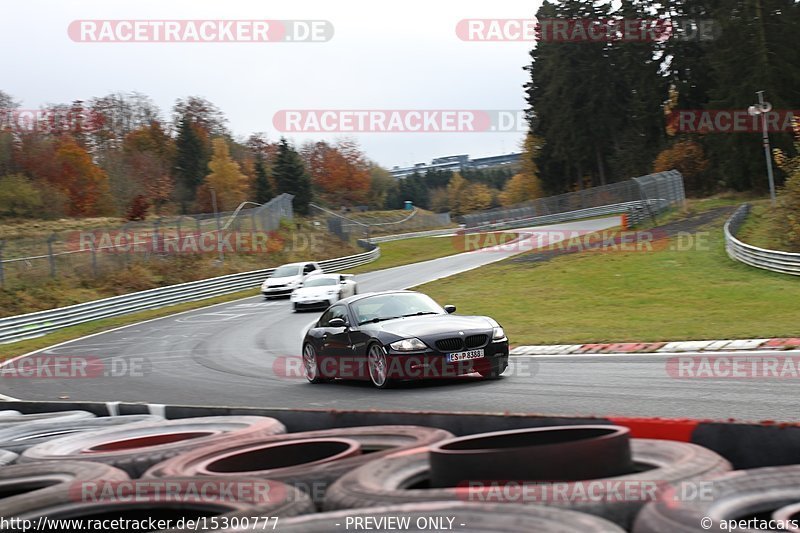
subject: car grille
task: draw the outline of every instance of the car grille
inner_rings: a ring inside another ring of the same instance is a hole
[[[284,284],[278,284],[276,285],[269,285],[268,288],[273,289],[286,287],[286,285]]]
[[[438,349],[444,351],[455,351],[463,349],[463,342],[461,338],[455,337],[457,338],[450,338],[437,340],[435,343]]]
[[[466,337],[465,342],[465,347],[468,349],[478,348],[484,346],[488,339],[488,335],[482,334],[478,334],[476,335],[471,335]]]

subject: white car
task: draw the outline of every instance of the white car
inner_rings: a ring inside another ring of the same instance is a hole
[[[316,262],[303,262],[299,263],[293,263],[280,266],[264,281],[261,287],[261,291],[266,299],[274,297],[290,295],[293,290],[302,286],[305,280],[312,276],[324,273],[322,269]]]
[[[302,287],[294,290],[290,296],[295,312],[305,308],[320,307],[327,308],[339,300],[357,294],[357,284],[352,275],[346,274],[321,274],[307,280]]]

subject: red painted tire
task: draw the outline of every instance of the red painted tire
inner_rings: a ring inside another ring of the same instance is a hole
[[[82,460],[111,464],[126,471],[133,477],[137,477],[151,466],[183,452],[207,445],[224,442],[231,443],[269,437],[286,431],[282,423],[273,418],[253,416],[221,416],[172,420],[123,426],[90,433],[79,433],[39,444],[24,451],[19,462],[44,461]]]
[[[231,476],[262,476],[289,483],[310,494],[314,502],[321,503],[328,485],[344,474],[370,461],[400,451],[428,445],[453,437],[451,433],[441,429],[417,426],[365,426],[286,434],[265,438],[255,442],[221,442],[186,452],[154,466],[145,473],[143,477],[187,476],[200,475]],[[337,438],[357,441],[366,455],[357,455],[330,462],[298,464],[277,471],[273,469],[262,471],[259,466],[270,459],[263,453],[276,443],[305,439],[333,439]],[[231,461],[238,456],[241,469],[230,468],[225,473],[213,466],[222,460]]]

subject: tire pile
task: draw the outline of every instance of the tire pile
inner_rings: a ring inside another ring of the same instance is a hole
[[[607,532],[664,533],[719,530],[720,520],[754,518],[800,520],[800,465],[733,471],[724,457],[697,445],[673,441],[630,438],[628,428],[607,425],[543,427],[455,437],[443,429],[418,426],[368,426],[290,433],[278,419],[255,416],[220,416],[167,420],[154,414],[99,417],[83,410],[23,415],[15,411],[0,411],[0,516],[4,519],[140,519],[150,517],[173,520],[215,517],[237,527],[223,531],[253,531],[252,517],[280,517],[274,531],[299,532],[347,531],[345,524],[367,519],[370,531],[555,532]],[[657,485],[653,498],[618,498],[613,492],[615,486]],[[592,486],[591,498],[550,498],[545,495],[573,494],[583,486]],[[705,483],[710,492],[687,497],[682,486]],[[248,497],[242,497],[241,487],[249,487]]]

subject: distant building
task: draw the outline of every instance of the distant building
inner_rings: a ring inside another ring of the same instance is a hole
[[[493,156],[471,159],[466,154],[441,157],[433,159],[430,163],[417,163],[410,167],[403,167],[395,166],[390,171],[393,177],[398,178],[404,178],[414,173],[423,174],[429,171],[434,170],[451,171],[456,172],[466,170],[482,169],[518,163],[521,153],[512,153],[510,154]]]

